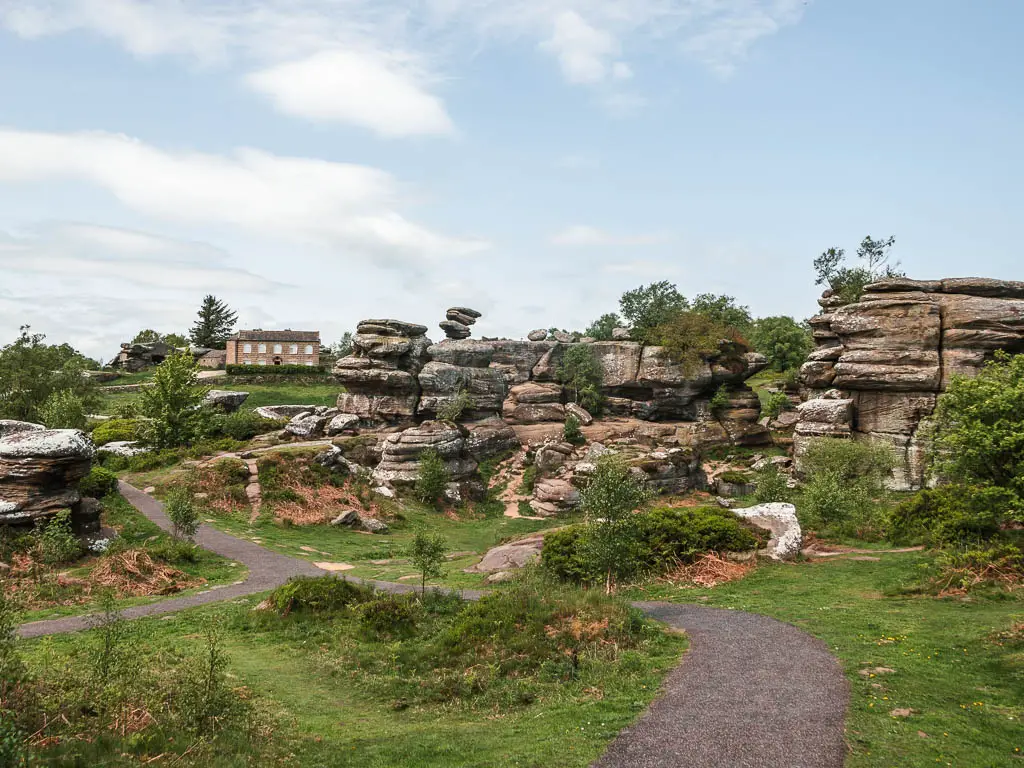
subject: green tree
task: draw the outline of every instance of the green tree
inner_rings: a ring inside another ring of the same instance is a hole
[[[722,326],[734,329],[738,332],[745,335],[749,333],[753,325],[753,320],[748,307],[737,305],[733,296],[704,293],[696,296],[691,303],[692,311],[701,314]]]
[[[754,325],[750,337],[754,349],[764,355],[768,360],[772,369],[778,372],[798,369],[803,363],[813,347],[813,340],[809,329],[806,325],[798,323],[790,316],[773,316],[758,319]]]
[[[199,408],[206,393],[205,389],[198,386],[199,365],[189,353],[177,353],[170,356],[154,371],[152,386],[142,389],[140,408],[141,414],[151,420],[146,425],[144,437],[146,442],[158,448],[174,447],[188,444],[198,436],[201,419]]]
[[[429,449],[422,452],[419,457],[419,466],[414,488],[415,497],[422,503],[437,507],[441,504],[446,487],[450,479],[444,460],[435,449]]]
[[[162,339],[165,343],[177,349],[182,349],[189,346],[189,340],[185,335],[174,333],[170,333],[163,336]]]
[[[620,309],[622,316],[628,320],[634,332],[635,338],[646,341],[646,333],[663,324],[680,311],[688,309],[689,305],[685,297],[680,294],[675,285],[667,281],[660,281],[625,292],[620,299]]]
[[[346,331],[338,342],[332,347],[331,352],[337,359],[351,355],[354,347],[353,342],[353,335],[351,331]]]
[[[415,534],[408,551],[408,557],[421,576],[421,595],[425,595],[425,586],[428,580],[442,576],[442,568],[447,548],[444,537],[437,533],[433,534],[429,533],[424,530],[420,530]]]
[[[40,410],[53,393],[65,391],[77,396],[85,409],[94,406],[97,400],[92,382],[82,373],[96,366],[95,362],[88,359],[67,344],[47,345],[43,334],[31,334],[29,326],[22,326],[18,339],[0,349],[0,418],[37,422],[41,419]]]
[[[651,495],[645,484],[634,475],[626,464],[618,456],[606,454],[598,459],[596,469],[582,495],[581,507],[586,517],[581,540],[581,550],[588,569],[605,575],[605,592],[610,594],[617,579],[630,574],[638,568],[637,547],[639,523],[635,512],[648,502]]]
[[[227,340],[233,331],[238,315],[223,302],[211,294],[204,297],[201,307],[197,312],[198,317],[190,332],[190,339],[197,346],[219,349],[225,349]]]
[[[199,512],[196,506],[191,489],[186,487],[175,487],[168,493],[165,505],[167,515],[172,524],[172,534],[177,540],[186,539],[191,541],[197,533],[199,526]]]
[[[940,476],[961,483],[996,486],[1012,492],[1016,498],[1017,511],[1024,510],[1024,355],[1011,356],[1000,351],[974,378],[954,376],[944,393],[940,395],[928,431],[930,447],[929,458],[932,467]]]
[[[840,248],[830,248],[814,259],[813,265],[816,275],[815,285],[827,285],[844,304],[853,303],[859,300],[866,285],[881,279],[905,276],[898,268],[899,262],[890,263],[890,250],[895,242],[894,237],[878,240],[866,235],[858,247],[857,256],[861,263],[857,266],[846,265],[845,251]]]
[[[693,375],[708,359],[739,354],[747,349],[745,343],[737,334],[735,330],[723,325],[706,315],[692,311],[684,310],[671,315],[664,323],[648,331],[646,338],[648,343],[663,347],[669,359],[678,364],[687,375]]]
[[[612,333],[615,328],[622,326],[624,321],[617,313],[607,313],[602,315],[589,326],[582,335],[591,337],[599,341],[606,341],[613,339]]]
[[[598,415],[603,409],[604,397],[600,389],[603,378],[603,370],[593,350],[590,345],[579,344],[568,347],[563,355],[557,373],[557,379],[566,389],[571,399],[593,414]]]
[[[71,390],[58,390],[51,393],[45,402],[39,407],[39,416],[43,424],[52,429],[85,429],[87,420],[85,407],[81,398]]]
[[[162,340],[162,334],[152,329],[145,329],[139,331],[131,341],[130,344],[144,344],[157,342]]]

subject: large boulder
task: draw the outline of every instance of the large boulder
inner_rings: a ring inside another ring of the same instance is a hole
[[[463,416],[470,419],[494,416],[501,412],[506,392],[504,377],[500,371],[487,367],[467,367],[432,361],[419,372],[418,381],[421,394],[417,412],[428,417],[436,415],[446,406],[456,400],[462,392],[467,397],[469,405]]]
[[[52,430],[31,428],[10,432],[0,439],[0,524],[25,525],[51,516],[59,510],[77,505],[81,498],[78,488],[79,481],[88,474],[95,451],[93,443],[85,433],[78,430]]]
[[[464,434],[459,428],[445,422],[427,421],[419,425],[388,436],[383,443],[381,461],[373,472],[374,480],[383,485],[414,484],[420,475],[420,457],[426,451],[431,450],[437,453],[444,462],[450,481],[464,480],[473,476],[477,468],[477,462],[467,454]]]
[[[302,413],[308,413],[314,411],[317,406],[309,405],[275,405],[271,406],[264,406],[254,409],[254,413],[262,418],[281,421],[287,421]]]
[[[208,391],[203,401],[205,405],[212,407],[227,413],[232,413],[238,410],[249,396],[248,392],[221,390],[213,389]]]
[[[769,531],[771,535],[765,553],[771,558],[777,560],[789,560],[799,554],[802,540],[802,531],[796,515],[796,509],[791,503],[766,503],[747,508],[732,510],[740,517],[756,526]]]
[[[560,478],[545,478],[538,481],[535,487],[533,499],[529,502],[531,507],[538,516],[549,517],[575,509],[581,502],[580,492],[567,480]]]
[[[502,456],[517,450],[521,447],[514,429],[499,418],[492,418],[478,423],[466,425],[465,447],[465,454],[479,462],[490,458]]]
[[[515,424],[532,424],[542,422],[564,422],[566,415],[565,407],[562,402],[562,388],[560,384],[550,383],[528,382],[512,387],[509,397],[503,404],[502,413],[505,419]]]
[[[537,533],[525,538],[505,543],[493,548],[486,552],[479,562],[464,571],[468,573],[484,573],[489,574],[518,569],[539,560],[543,544],[544,533]]]

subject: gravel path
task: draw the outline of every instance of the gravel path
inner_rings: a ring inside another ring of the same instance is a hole
[[[662,695],[636,723],[622,732],[592,768],[842,768],[846,751],[843,724],[850,689],[839,664],[825,644],[792,626],[763,616],[702,606],[661,603],[636,603],[649,616],[688,633],[692,644],[681,665],[667,677]],[[123,610],[125,618],[159,615],[272,589],[296,575],[324,575],[313,563],[276,553],[203,524],[196,537],[198,545],[248,566],[249,576],[244,582]],[[22,624],[18,633],[25,638],[78,631],[91,627],[89,615]],[[119,491],[143,514],[165,530],[171,527],[160,502],[122,481]],[[392,593],[413,591],[410,585],[354,579]],[[464,599],[476,599],[483,593],[466,589]]]
[[[841,768],[846,754],[843,722],[849,696],[848,684],[840,666],[825,644],[790,625],[763,616],[702,606],[656,603],[637,603],[649,616],[688,633],[692,645],[682,664],[667,677],[663,694],[635,724],[621,733],[593,768]]]

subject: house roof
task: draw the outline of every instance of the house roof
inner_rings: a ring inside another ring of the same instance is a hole
[[[319,331],[297,331],[288,329],[282,330],[240,330],[233,338],[238,340],[251,341],[274,341],[287,342],[291,341],[316,342],[320,341]]]
[[[227,350],[220,350],[214,349],[208,351],[201,356],[203,358],[208,358],[212,359],[219,358],[226,358]]]

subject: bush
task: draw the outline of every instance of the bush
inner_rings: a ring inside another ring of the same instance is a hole
[[[1017,547],[1007,543],[996,546],[974,546],[943,552],[936,560],[929,586],[940,593],[963,593],[979,587],[990,586],[1017,587],[1024,579],[1024,553]]]
[[[806,325],[798,323],[791,317],[785,316],[758,318],[751,334],[751,341],[755,350],[765,355],[769,362],[772,370],[778,372],[798,370],[814,346],[810,329]]]
[[[284,616],[292,612],[304,612],[319,613],[336,611],[352,606],[362,604],[374,599],[375,593],[371,588],[332,576],[315,577],[302,576],[296,577],[274,590],[269,599],[276,609]]]
[[[756,489],[754,495],[755,501],[759,503],[788,502],[791,495],[787,478],[774,464],[770,464],[762,470],[758,471],[755,478]]]
[[[600,415],[604,406],[605,399],[601,391],[603,379],[603,370],[591,345],[577,344],[568,347],[564,353],[557,372],[557,379],[566,389],[570,398],[593,415]]]
[[[581,425],[579,419],[574,415],[569,415],[564,423],[563,432],[563,436],[566,441],[574,445],[581,445],[585,443],[586,439],[581,430]]]
[[[95,445],[104,445],[111,442],[130,441],[138,440],[142,434],[144,422],[138,419],[123,419],[115,418],[97,424],[93,429],[91,435]]]
[[[396,638],[409,637],[415,633],[417,613],[410,600],[392,595],[380,595],[360,606],[359,613],[361,626],[375,636],[382,638]]]
[[[297,376],[315,374],[324,374],[324,366],[309,366],[292,364],[269,366],[233,364],[226,366],[226,372],[228,376],[239,375],[257,375],[261,374],[289,376]]]
[[[437,411],[437,419],[453,423],[457,422],[466,410],[470,409],[474,404],[474,400],[468,391],[460,388],[453,398],[440,407]]]
[[[40,535],[40,545],[42,558],[45,563],[53,565],[69,563],[75,560],[81,555],[82,547],[72,528],[70,510],[65,509],[59,511],[45,527]]]
[[[417,499],[423,503],[436,507],[440,506],[449,478],[445,463],[436,450],[430,449],[420,453],[418,475],[415,483],[414,492]]]
[[[985,542],[1000,534],[1001,526],[1011,518],[1011,512],[1017,499],[1016,495],[1006,489],[990,486],[951,485],[922,491],[897,506],[890,516],[888,529],[890,538],[897,543],[936,546]]]
[[[100,466],[93,466],[87,476],[80,481],[79,488],[81,495],[99,499],[116,490],[118,486],[117,476],[110,470]]]
[[[199,548],[193,543],[187,541],[163,539],[147,545],[146,550],[152,559],[173,565],[178,565],[197,562],[199,558]]]
[[[190,444],[198,437],[202,418],[200,407],[206,392],[204,388],[198,386],[199,365],[189,353],[177,353],[168,357],[155,370],[151,386],[142,390],[140,408],[142,414],[148,418],[144,428],[144,440],[156,448],[171,448]]]
[[[177,539],[193,539],[199,527],[199,513],[194,501],[192,490],[187,487],[178,487],[170,490],[167,496],[165,504],[166,513],[172,524],[172,534]]]
[[[709,359],[723,359],[727,363],[739,359],[742,353],[747,351],[746,342],[737,331],[701,313],[687,310],[678,312],[669,317],[661,324],[645,333],[643,339],[646,343],[663,347],[668,358],[680,366],[686,375],[694,375]]]
[[[522,495],[532,495],[534,491],[539,471],[535,464],[531,464],[524,469],[522,477],[522,482],[519,491]]]
[[[52,392],[39,409],[39,417],[46,426],[51,429],[84,429],[86,425],[86,410],[82,399],[71,390],[62,389]]]
[[[252,411],[240,410],[230,414],[212,413],[207,416],[203,429],[203,437],[210,439],[228,438],[239,441],[248,441],[255,437],[281,428],[281,421],[263,418]]]
[[[783,411],[792,409],[792,404],[788,396],[783,392],[771,392],[763,403],[761,413],[763,417],[767,417],[771,419],[775,419],[779,417]]]
[[[752,483],[754,479],[753,475],[745,472],[734,470],[728,470],[717,475],[718,479],[730,484],[740,485],[744,485]]]

